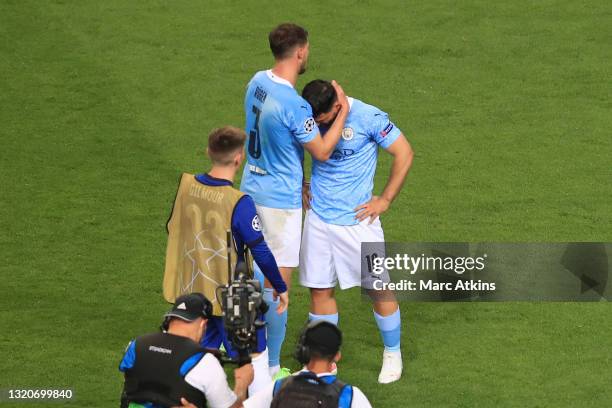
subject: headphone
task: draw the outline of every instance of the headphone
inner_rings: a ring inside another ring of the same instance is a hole
[[[205,319],[209,319],[214,316],[213,315],[213,306],[211,302],[201,293],[196,293],[201,299],[203,301],[204,305],[202,312],[202,317]]]
[[[342,334],[339,328],[334,324],[328,321],[324,320],[315,320],[308,322],[306,326],[301,333],[299,338],[294,356],[299,363],[303,365],[307,364],[310,361],[312,352],[311,351],[311,347],[306,343],[306,339],[309,333],[316,328],[320,326],[327,326],[333,329],[333,330],[340,340],[339,343],[341,343],[342,338]]]

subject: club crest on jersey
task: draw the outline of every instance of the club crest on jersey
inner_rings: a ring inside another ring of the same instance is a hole
[[[390,133],[394,126],[390,121],[388,124],[380,133],[382,137],[385,137]]]
[[[310,117],[305,121],[303,126],[306,133],[309,133],[313,131],[316,125],[316,124],[315,120],[311,117]]]
[[[342,138],[347,141],[350,141],[354,136],[354,132],[352,128],[348,127],[346,128],[344,128],[342,132]]]
[[[262,228],[258,215],[255,215],[252,220],[252,228],[256,231],[261,231],[262,229]]]

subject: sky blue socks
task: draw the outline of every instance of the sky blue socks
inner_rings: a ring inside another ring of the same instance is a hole
[[[269,365],[271,368],[280,365],[280,358],[281,348],[285,338],[287,319],[287,310],[279,315],[276,311],[279,301],[273,299],[273,288],[264,288],[264,276],[257,264],[253,262],[254,277],[259,280],[263,289],[263,298],[269,308],[265,315],[267,344],[269,360]]]
[[[322,315],[314,314],[309,312],[309,321],[320,320],[325,320],[330,322],[337,326],[339,318],[338,317],[338,313],[332,314]]]
[[[386,351],[400,351],[401,329],[401,318],[399,306],[398,309],[392,314],[388,316],[381,316],[374,311],[374,316],[382,338]]]
[[[280,358],[281,348],[285,338],[287,321],[287,309],[280,316],[276,310],[278,306],[279,300],[273,300],[273,294],[274,290],[271,288],[264,288],[263,300],[268,304],[269,308],[265,315],[267,334],[267,344],[269,355],[269,366],[274,367],[280,365]]]

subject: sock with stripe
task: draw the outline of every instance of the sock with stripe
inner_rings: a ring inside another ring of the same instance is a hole
[[[381,316],[374,311],[374,316],[382,338],[385,347],[385,351],[400,351],[401,335],[401,316],[399,306],[398,309],[392,314],[388,316]]]

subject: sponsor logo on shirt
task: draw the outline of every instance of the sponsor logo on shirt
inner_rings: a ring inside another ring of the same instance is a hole
[[[255,215],[252,220],[252,226],[253,230],[257,231],[261,231],[262,229],[262,228],[258,215]]]
[[[354,136],[354,132],[352,128],[348,127],[346,128],[344,128],[342,132],[342,138],[347,141],[350,141]]]
[[[266,170],[254,165],[249,164],[249,166],[248,167],[250,172],[257,175],[266,175],[268,174]]]
[[[166,348],[154,346],[152,345],[153,346],[149,346],[149,351],[151,351],[166,354],[172,354],[172,350]]]
[[[380,133],[382,137],[385,137],[390,133],[394,126],[390,121],[388,124]]]
[[[335,149],[331,156],[331,160],[342,161],[348,158],[354,154],[356,152],[352,149]]]

